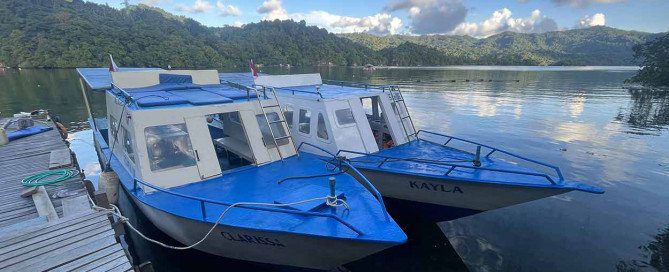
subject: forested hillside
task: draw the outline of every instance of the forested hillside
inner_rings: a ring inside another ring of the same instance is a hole
[[[659,37],[661,35],[632,31],[626,31],[608,27],[599,26],[585,29],[579,29],[533,34],[505,32],[482,39],[478,39],[467,36],[433,35],[429,36],[417,36],[399,35],[380,37],[367,34],[344,34],[340,35],[367,47],[380,50],[397,47],[405,43],[411,43],[421,45],[435,49],[449,57],[448,61],[460,61],[470,64],[505,65],[635,65],[639,63],[633,58],[633,47]],[[423,56],[415,55],[416,59]]]
[[[121,66],[132,66],[205,68],[244,67],[250,58],[263,65],[363,65],[369,63],[377,65],[442,65],[465,64],[530,65],[632,65],[636,63],[632,57],[632,46],[654,39],[658,35],[603,27],[536,34],[503,33],[483,39],[461,36],[432,35],[428,36],[406,36],[398,35],[381,37],[364,34],[335,35],[314,26],[306,26],[305,22],[279,21],[254,23],[239,27],[206,27],[191,19],[170,14],[160,9],[141,5],[130,6],[120,10],[107,6],[75,0],[1,0],[0,5],[0,65],[15,67],[59,67],[100,66],[106,64],[110,52]]]

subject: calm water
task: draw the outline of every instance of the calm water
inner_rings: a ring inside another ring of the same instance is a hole
[[[268,69],[264,72],[279,73],[322,72],[323,78],[401,84],[416,127],[474,139],[558,165],[568,178],[603,187],[607,190],[603,196],[576,192],[492,211],[435,225],[422,222],[402,222],[411,238],[410,244],[347,266],[352,271],[385,270],[471,270],[490,271],[501,270],[524,271],[602,271],[669,270],[669,102],[669,92],[632,92],[621,88],[623,80],[634,74],[634,69],[622,67],[591,68],[461,67],[437,68],[424,67],[380,69],[371,72],[360,69],[337,68],[325,69]],[[75,72],[71,70],[40,71],[30,70],[8,70],[0,74],[0,111],[2,115],[39,108],[47,108],[59,115],[71,129],[78,130],[72,143],[85,170],[93,176],[99,171],[95,154],[91,154],[90,134],[84,121],[86,116]],[[181,255],[150,247],[152,253],[139,254],[138,259],[151,259],[160,270],[180,270],[196,264],[208,263],[204,268],[219,268],[230,261],[193,252]],[[244,263],[233,263],[234,268],[270,269]],[[93,110],[103,111],[103,104],[96,103]],[[143,249],[148,245],[136,244]]]

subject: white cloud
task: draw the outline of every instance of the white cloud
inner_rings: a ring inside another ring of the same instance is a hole
[[[257,12],[261,14],[265,14],[262,20],[274,20],[276,19],[281,20],[285,20],[289,19],[287,12],[282,6],[281,0],[268,0],[264,1],[260,7],[258,7]]]
[[[389,3],[384,9],[387,12],[392,12],[400,10],[407,10],[411,22],[410,26],[412,31],[417,34],[426,34],[443,33],[451,31],[465,20],[468,11],[461,0],[400,0]]]
[[[386,13],[380,13],[373,15],[362,17],[353,17],[336,15],[323,11],[312,11],[308,13],[300,13],[290,14],[290,17],[296,20],[304,20],[309,24],[321,27],[335,33],[342,33],[363,32],[378,35],[397,34],[402,25],[401,19],[392,16]]]
[[[241,12],[239,8],[235,6],[231,5],[226,5],[222,2],[219,0],[216,2],[216,6],[219,12],[219,15],[224,17],[229,16],[237,17],[241,15]]]
[[[162,0],[140,0],[139,3],[142,4],[149,6],[156,6],[161,3],[166,1]]]
[[[396,34],[402,26],[402,20],[387,13],[380,13],[363,17],[354,17],[337,15],[324,11],[312,11],[305,13],[289,13],[283,8],[280,0],[267,0],[257,9],[257,13],[264,14],[263,20],[273,20],[277,19],[282,20],[292,19],[298,21],[303,20],[308,24],[324,28],[331,32],[338,33],[364,32],[379,35]]]
[[[205,0],[195,0],[194,4],[190,7],[186,5],[182,4],[177,4],[176,9],[177,11],[193,13],[200,13],[209,12],[213,7],[211,3],[209,1]]]
[[[523,18],[514,18],[512,13],[507,7],[499,10],[494,11],[492,15],[485,20],[479,23],[464,22],[460,24],[453,30],[449,32],[450,34],[461,35],[467,35],[475,37],[486,37],[506,31],[512,31],[522,33],[538,33],[559,30],[555,21],[542,15],[540,10],[534,10],[529,17]]]
[[[236,27],[241,27],[245,24],[239,21],[235,21],[231,26]]]
[[[602,13],[597,13],[591,16],[587,15],[586,15],[581,18],[577,23],[575,27],[576,28],[584,28],[594,26],[604,26],[606,22],[605,15]]]
[[[610,4],[624,2],[627,0],[551,0],[555,3],[559,5],[568,5],[576,7],[583,7],[587,6],[591,4]]]

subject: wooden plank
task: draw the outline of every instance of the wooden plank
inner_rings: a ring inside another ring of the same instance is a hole
[[[76,259],[84,252],[97,251],[116,242],[112,237],[95,237],[95,238],[80,242],[77,244],[72,244],[60,250],[37,259],[38,260],[30,259],[25,262],[15,265],[9,269],[11,270],[17,268],[21,271],[26,268],[32,271],[45,271],[72,261]]]
[[[128,262],[123,251],[121,251],[108,256],[103,259],[97,260],[99,261],[92,264],[82,268],[86,270],[101,271],[106,271],[115,267],[125,262]]]
[[[53,251],[67,252],[68,251],[83,245],[90,244],[95,245],[94,241],[108,236],[113,240],[113,232],[110,230],[98,230],[79,235],[74,239],[62,240],[50,245],[31,251],[27,251],[8,260],[0,261],[0,270],[8,269],[10,270],[15,269],[22,270],[30,268],[37,263],[45,261],[45,255]]]
[[[51,221],[58,219],[58,215],[44,186],[39,186],[37,193],[33,194],[32,197],[38,212],[39,216],[45,216]]]
[[[71,155],[70,150],[69,148],[64,148],[62,149],[54,150],[50,152],[49,169],[54,169],[58,168],[72,165],[72,159]]]
[[[82,195],[78,196],[65,198],[62,201],[63,213],[63,217],[74,216],[74,215],[88,212],[92,210],[90,204],[89,199],[87,195]]]
[[[40,226],[48,223],[48,221],[46,217],[38,217],[30,220],[26,220],[19,223],[8,226],[0,229],[0,237],[4,237],[11,236],[15,235],[24,229],[33,228],[33,230],[36,226]]]
[[[78,217],[72,218],[65,218],[61,220],[55,222],[51,222],[42,228],[35,230],[27,230],[24,232],[13,237],[0,238],[0,249],[14,243],[47,233],[53,232],[60,229],[83,222],[90,221],[94,222],[106,220],[106,216],[100,216],[101,213],[93,213],[86,215],[82,215]]]
[[[83,255],[81,257],[60,266],[53,268],[52,272],[66,271],[70,271],[75,270],[82,271],[81,267],[97,261],[102,258],[110,255],[114,253],[120,251],[124,250],[116,243],[109,246],[103,248],[97,251]]]
[[[89,232],[94,233],[97,231],[105,230],[105,222],[101,222],[95,224],[83,226],[69,227],[67,231],[61,230],[53,234],[49,233],[34,239],[23,241],[20,243],[13,244],[2,249],[0,253],[0,260],[12,258],[24,253],[21,252],[27,252],[38,251],[42,248],[54,245],[68,239],[76,239],[82,233]]]

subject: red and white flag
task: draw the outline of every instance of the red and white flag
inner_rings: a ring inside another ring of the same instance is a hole
[[[118,66],[116,64],[113,59],[112,55],[110,53],[109,55],[109,71],[111,72],[115,72],[119,70]]]
[[[252,75],[254,78],[254,79],[258,77],[258,74],[254,64],[253,60],[250,60],[249,66],[251,70],[252,74]]]

